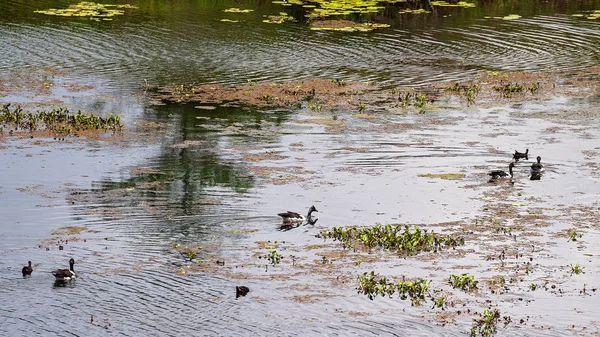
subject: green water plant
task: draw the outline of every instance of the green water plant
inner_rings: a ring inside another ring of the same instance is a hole
[[[454,288],[460,289],[466,292],[470,292],[478,288],[477,287],[478,281],[475,280],[473,275],[463,274],[459,275],[451,274],[449,280],[450,285]]]
[[[80,3],[68,5],[70,6],[65,9],[53,9],[39,10],[33,11],[36,13],[55,16],[72,17],[86,17],[97,20],[112,20],[112,17],[119,15],[123,15],[125,13],[124,9],[135,9],[139,7],[127,4],[104,4],[92,2],[78,2]]]
[[[518,93],[522,93],[525,89],[523,85],[516,83],[508,82],[510,83],[503,84],[503,83],[498,86],[494,86],[494,90],[500,93],[502,97],[507,98],[511,98],[514,94]]]
[[[34,113],[25,111],[19,106],[12,108],[10,103],[4,105],[0,111],[0,124],[8,128],[12,131],[27,131],[31,132],[39,130],[47,130],[55,133],[64,134],[71,134],[78,131],[119,131],[123,128],[119,116],[113,115],[106,118],[92,114],[85,114],[80,111],[76,113],[72,113],[66,108],[55,107],[50,111],[42,110]]]
[[[443,247],[455,247],[460,245],[464,245],[464,238],[451,235],[447,236],[442,235],[422,229],[418,226],[411,226],[399,224],[385,224],[387,225],[378,224],[371,227],[335,227],[330,231],[322,231],[320,235],[324,238],[330,238],[341,242],[344,248],[352,248],[358,244],[369,249],[376,247],[397,251],[403,254],[412,255],[419,253],[421,251],[432,251],[436,252]]]
[[[470,337],[481,336],[486,337],[495,334],[497,330],[497,325],[499,321],[500,317],[500,313],[498,309],[490,310],[486,309],[482,314],[478,314],[482,317],[478,319],[474,318],[474,324],[470,332]]]
[[[268,254],[264,255],[264,257],[270,264],[274,266],[278,265],[283,257],[275,250],[271,250]]]
[[[429,293],[429,288],[430,280],[418,279],[414,281],[401,281],[396,283],[384,276],[376,275],[374,271],[368,273],[366,272],[358,276],[358,293],[366,295],[372,301],[376,296],[386,296],[390,297],[396,293],[398,293],[399,298],[403,300],[410,299],[412,305],[416,306],[419,305],[426,300],[427,296],[431,297]]]
[[[574,265],[571,264],[570,266],[571,270],[571,274],[579,274],[584,273],[583,270],[583,269],[578,263]]]

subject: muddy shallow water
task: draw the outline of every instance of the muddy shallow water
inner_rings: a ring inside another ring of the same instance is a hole
[[[317,77],[379,82],[384,87],[472,78],[479,69],[546,70],[552,68],[585,68],[598,62],[598,23],[569,15],[597,8],[595,1],[564,7],[558,2],[520,10],[504,3],[495,10],[481,3],[474,12],[459,8],[424,20],[389,17],[390,29],[368,33],[310,32],[302,22],[279,25],[261,24],[261,15],[281,10],[277,5],[248,2],[257,11],[242,22],[243,37],[214,19],[237,3],[178,4],[168,8],[139,2],[139,10],[103,25],[74,19],[33,16],[32,10],[50,7],[50,2],[38,1],[35,6],[15,1],[1,4],[0,19],[0,103],[11,102],[32,109],[58,104],[90,112],[122,115],[127,130],[115,137],[51,139],[2,135],[0,139],[0,276],[3,282],[0,334],[5,335],[216,335],[336,335],[467,336],[477,312],[496,307],[506,319],[498,323],[498,336],[598,335],[597,248],[599,130],[597,91],[537,101],[512,99],[468,106],[463,101],[443,97],[426,113],[382,113],[378,107],[367,105],[366,111],[315,109],[306,105],[294,110],[219,105],[213,110],[194,108],[195,104],[152,105],[144,94],[144,79],[158,85],[213,81],[224,84]],[[337,242],[316,237],[321,230],[348,225],[368,226],[377,223],[405,223],[465,238],[465,246],[408,257],[374,248],[371,252],[346,250]],[[424,277],[451,302],[443,311],[428,302],[416,308],[396,297],[370,300],[357,292],[357,276],[372,271],[397,280]],[[315,226],[281,227],[277,213],[288,210],[305,212],[313,203],[319,211]],[[487,171],[507,168],[512,151],[530,149],[531,157],[516,164],[514,186],[505,180],[489,184]],[[447,285],[449,274],[470,273],[480,282],[478,291],[467,294]],[[50,270],[67,267],[70,256],[76,260],[77,280],[67,285],[55,284]],[[528,181],[529,167],[538,154],[547,169],[541,181]],[[509,15],[515,10],[525,18],[513,22],[484,19],[486,15]],[[273,249],[284,257],[279,265],[270,265],[265,257]],[[32,277],[22,278],[20,270],[30,259],[35,266]],[[459,172],[463,177],[454,181],[425,175]],[[81,233],[56,234],[65,226],[82,226]],[[249,295],[235,299],[235,286],[249,286]],[[583,274],[570,273],[575,263],[583,267]],[[505,277],[503,287],[490,283]]]

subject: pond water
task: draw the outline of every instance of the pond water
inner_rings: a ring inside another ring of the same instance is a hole
[[[397,14],[411,4],[388,4],[379,13],[346,16],[358,21],[386,23],[391,27],[369,32],[310,31],[307,8],[260,1],[128,1],[138,7],[107,21],[36,14],[35,9],[66,8],[74,1],[7,1],[0,2],[0,103],[22,104],[33,109],[54,104],[96,113],[121,115],[130,135],[115,140],[0,137],[0,279],[5,283],[0,294],[0,335],[249,336],[336,335],[467,336],[475,313],[494,307],[513,320],[509,325],[498,324],[498,336],[597,335],[600,312],[595,304],[598,266],[598,166],[598,92],[587,92],[578,100],[563,94],[548,100],[474,107],[447,100],[444,111],[421,114],[382,114],[376,119],[357,118],[352,111],[316,112],[305,107],[291,111],[221,105],[210,111],[183,104],[152,105],[144,96],[145,84],[278,82],[319,77],[377,83],[386,88],[472,79],[483,70],[551,71],[556,69],[573,71],[599,65],[600,21],[577,16],[600,9],[600,1],[477,1],[474,8],[438,7],[430,14]],[[442,257],[406,258],[378,250],[357,261],[343,254],[340,246],[316,237],[320,230],[343,225],[372,225],[376,223],[405,223],[465,235],[468,243],[457,255],[447,251]],[[472,273],[482,283],[478,294],[443,292],[456,303],[444,312],[427,304],[417,308],[395,297],[370,300],[356,291],[358,275],[372,270],[386,276],[432,278],[434,287],[445,288],[449,273]],[[514,150],[529,148],[533,156],[515,166],[515,185],[486,183],[489,169],[505,169]],[[282,229],[277,213],[288,210],[305,212],[313,203],[319,211],[317,225]],[[50,271],[67,266],[73,256],[78,280],[56,285]],[[491,293],[484,281],[502,275],[516,280],[506,291]],[[539,154],[547,167],[542,181],[528,181],[529,166]],[[298,21],[272,25],[261,21],[285,10]],[[272,245],[285,257],[280,265],[270,266],[264,261]],[[343,128],[333,128],[310,120],[327,115],[343,122]],[[452,172],[466,175],[461,180],[443,180],[419,175]],[[192,262],[179,252],[185,246],[202,248]],[[53,235],[65,225],[86,228],[79,234]],[[23,278],[20,271],[29,259],[35,264],[32,277]],[[235,286],[249,286],[249,295],[236,299]],[[231,6],[255,10],[249,13],[224,13]],[[586,274],[570,275],[570,265],[582,265]],[[478,221],[499,224],[482,230],[472,225]],[[582,235],[577,242],[568,241],[570,228]],[[502,251],[510,257],[504,262],[489,257]],[[522,16],[516,20],[500,19],[512,13]],[[514,235],[497,231],[513,227]],[[39,90],[41,82],[54,86]],[[530,290],[533,283],[544,289]]]

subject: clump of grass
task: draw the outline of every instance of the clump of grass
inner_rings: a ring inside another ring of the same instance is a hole
[[[417,108],[422,112],[430,100],[425,93],[417,93],[410,91],[401,91],[396,89],[392,89],[392,95],[397,96],[398,101],[401,108],[405,109],[412,105]]]
[[[424,230],[417,226],[410,227],[406,225],[397,224],[393,225],[388,224],[386,225],[378,224],[371,227],[335,227],[330,231],[322,231],[321,236],[325,238],[330,238],[342,242],[344,248],[350,248],[358,244],[370,249],[374,247],[398,251],[405,254],[413,255],[423,251],[432,251],[436,252],[443,247],[454,247],[464,244],[464,237],[445,236]]]
[[[478,288],[477,287],[478,281],[475,280],[473,275],[464,274],[458,275],[450,274],[449,282],[454,289],[458,288],[466,292],[470,292]]]
[[[374,270],[369,273],[365,272],[358,277],[359,281],[358,290],[358,294],[365,294],[371,301],[377,296],[388,296],[390,297],[397,292],[402,300],[410,299],[413,306],[417,306],[426,300],[426,295],[429,295],[429,285],[430,281],[423,279],[419,279],[414,281],[408,282],[403,281],[395,283],[383,276],[379,276],[374,273]]]

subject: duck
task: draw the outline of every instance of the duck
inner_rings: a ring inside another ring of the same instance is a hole
[[[536,158],[537,162],[532,164],[531,166],[530,175],[530,180],[541,180],[541,178],[542,174],[545,170],[542,164],[541,163],[541,157],[539,156]]]
[[[515,153],[513,155],[513,159],[516,161],[520,160],[518,159],[526,158],[524,159],[528,160],[528,150],[527,148],[525,152],[520,152],[516,150],[515,149]]]
[[[246,296],[247,294],[250,290],[247,286],[236,286],[236,298],[238,298],[241,296]]]
[[[32,270],[32,265],[31,261],[28,261],[28,265],[23,267],[22,270],[23,277],[27,276],[32,274],[33,268]]]
[[[310,223],[312,220],[311,216],[313,212],[318,212],[314,205],[309,208],[308,213],[306,217],[299,213],[295,212],[288,211],[283,213],[279,213],[278,216],[282,217],[284,223],[303,222],[307,220]]]
[[[76,278],[76,275],[73,267],[75,262],[73,258],[72,257],[69,261],[70,269],[59,269],[51,273],[56,277],[56,281],[69,281]]]
[[[513,172],[512,170],[514,166],[514,164],[512,161],[509,165],[509,171],[508,175],[505,171],[501,170],[494,170],[487,174],[492,177],[490,178],[489,182],[495,182],[498,178],[503,177],[510,175],[512,181],[513,176]]]

